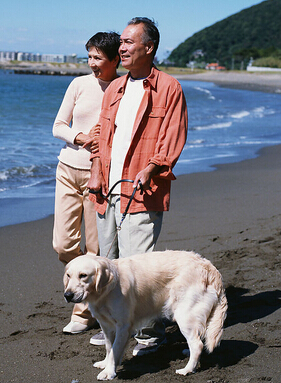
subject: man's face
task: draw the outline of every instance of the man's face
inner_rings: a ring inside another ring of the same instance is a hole
[[[143,65],[147,65],[151,60],[149,53],[150,51],[150,45],[142,43],[143,24],[138,24],[136,25],[131,25],[127,26],[121,35],[120,40],[120,45],[119,52],[121,59],[123,67],[131,71],[137,71],[141,69]]]

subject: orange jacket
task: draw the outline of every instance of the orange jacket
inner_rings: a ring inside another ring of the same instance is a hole
[[[172,172],[172,170],[177,161],[186,142],[188,121],[186,101],[181,86],[176,79],[153,67],[149,76],[143,81],[145,93],[140,105],[133,128],[131,143],[126,156],[123,169],[122,179],[135,179],[137,173],[151,163],[164,167],[161,173],[153,177],[151,184],[151,192],[147,191],[142,195],[137,191],[128,213],[147,211],[169,211],[171,180],[177,179]],[[112,143],[115,130],[115,120],[120,101],[124,93],[129,74],[113,81],[105,92],[99,122],[101,126],[99,149],[99,153],[91,155],[91,160],[95,157],[100,157],[104,179],[108,188]],[[121,211],[123,214],[133,190],[131,183],[121,183]],[[102,204],[95,203],[95,208],[100,214],[104,214],[107,204],[105,200]],[[91,194],[91,199],[96,203],[95,196]]]

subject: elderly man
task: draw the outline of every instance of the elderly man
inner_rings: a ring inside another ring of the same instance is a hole
[[[101,256],[106,256],[110,258],[126,257],[139,253],[153,251],[161,229],[163,212],[169,210],[171,180],[176,179],[172,171],[186,142],[187,130],[187,110],[185,98],[179,82],[172,77],[158,70],[153,64],[154,59],[159,43],[159,31],[152,20],[138,17],[131,20],[121,35],[119,51],[123,67],[129,70],[128,74],[113,81],[105,92],[99,121],[100,126],[99,150],[91,155],[93,165],[88,186],[93,192],[92,199],[95,203],[100,251]],[[134,356],[156,351],[161,344],[165,343],[165,328],[160,321],[141,331],[136,337],[138,344],[133,352]],[[135,186],[138,189],[130,205],[127,216],[122,225],[122,229],[117,232],[117,227]],[[119,179],[132,179],[134,183],[119,183],[107,199],[102,198]],[[102,332],[91,338],[91,344],[103,344]],[[141,183],[143,192],[138,188]]]

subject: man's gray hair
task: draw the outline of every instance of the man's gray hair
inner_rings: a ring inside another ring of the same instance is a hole
[[[142,39],[143,43],[147,43],[150,41],[152,41],[154,45],[153,53],[153,57],[154,57],[158,48],[160,39],[160,34],[158,29],[154,21],[148,18],[144,17],[136,17],[131,19],[128,23],[128,25],[134,25],[143,24],[144,26],[144,33],[142,37]]]

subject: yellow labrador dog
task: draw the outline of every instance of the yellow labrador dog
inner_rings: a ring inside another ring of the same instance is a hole
[[[64,277],[64,296],[67,301],[76,303],[87,301],[92,314],[98,321],[104,333],[106,341],[106,356],[104,360],[95,363],[94,366],[102,369],[97,378],[99,380],[112,380],[116,375],[116,368],[120,364],[129,339],[136,329],[144,326],[149,320],[165,316],[177,322],[180,330],[186,339],[190,352],[190,357],[186,367],[175,372],[184,375],[194,372],[203,348],[203,339],[208,352],[212,352],[219,343],[222,334],[224,321],[227,309],[227,302],[220,273],[210,262],[194,252],[176,251],[168,251],[162,252],[153,252],[115,260],[94,256],[85,255],[77,257],[66,266]]]

